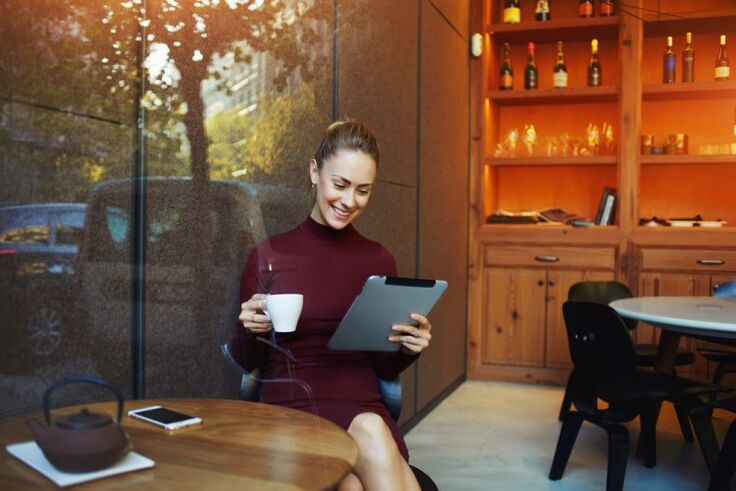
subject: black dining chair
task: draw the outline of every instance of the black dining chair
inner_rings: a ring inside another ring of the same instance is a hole
[[[674,374],[658,372],[652,369],[637,367],[634,346],[625,323],[611,307],[599,303],[567,301],[563,308],[570,352],[574,367],[568,388],[574,409],[570,410],[563,421],[549,476],[552,481],[561,479],[583,421],[588,421],[606,430],[608,437],[608,467],[606,483],[606,490],[622,490],[623,486],[629,446],[628,430],[624,424],[639,416],[641,425],[639,444],[640,453],[647,467],[656,466],[656,422],[662,400],[676,402],[689,409],[701,403],[698,397],[722,390],[719,386],[685,379]],[[600,407],[598,400],[606,402],[608,407]]]
[[[573,284],[568,291],[568,300],[575,301],[593,302],[607,305],[615,300],[633,297],[632,292],[625,284],[617,281],[584,281]],[[636,366],[641,367],[655,367],[658,346],[654,343],[634,343]],[[693,441],[693,435],[691,430],[687,411],[675,405],[675,409],[683,436],[686,441]],[[693,352],[679,347],[674,360],[674,366],[685,366],[693,363],[695,359]],[[566,387],[559,413],[559,421],[563,420],[571,405],[568,389]],[[624,323],[630,332],[637,327],[639,321],[623,318]]]
[[[716,365],[712,380],[714,384],[719,384],[723,376],[729,373],[736,373],[736,350],[727,348],[726,346],[713,343],[709,343],[697,349],[698,353],[706,359]],[[717,286],[713,293],[713,297],[732,298],[736,298],[736,280],[723,283]]]
[[[229,343],[226,342],[221,345],[221,350],[226,360],[242,374],[239,389],[239,396],[241,400],[253,402],[258,402],[262,380],[260,377],[260,367],[249,372],[242,367],[235,359],[230,349]],[[393,419],[397,422],[401,414],[402,396],[402,390],[399,377],[392,379],[379,379],[379,391],[384,405]],[[420,486],[421,491],[439,491],[436,483],[422,470],[410,464],[411,469]]]
[[[719,451],[712,420],[713,409],[718,408],[727,410],[736,413],[736,398],[718,400],[696,406],[691,411],[691,415],[695,432],[707,466],[711,474],[711,480],[707,491],[731,491],[730,485],[736,474],[736,419],[730,424]]]

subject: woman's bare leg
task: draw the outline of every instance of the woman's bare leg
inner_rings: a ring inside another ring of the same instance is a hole
[[[350,473],[340,482],[338,487],[338,491],[364,491],[364,488],[360,480],[354,473]]]
[[[355,469],[355,473],[360,480],[365,491],[401,490],[412,491],[419,491],[419,486],[411,469],[400,453],[389,428],[380,416],[374,413],[361,413],[355,417],[349,426],[348,431],[357,443],[359,455]]]

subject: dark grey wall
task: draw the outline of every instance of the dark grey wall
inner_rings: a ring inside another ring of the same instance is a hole
[[[369,2],[338,2],[336,99],[338,117],[349,116],[365,121],[376,131],[381,149],[378,184],[369,209],[357,225],[362,232],[386,245],[396,257],[401,275],[447,279],[450,284],[448,292],[432,312],[433,338],[431,349],[424,353],[419,362],[402,376],[404,399],[402,423],[409,421],[453,382],[464,376],[465,354],[468,141],[468,63],[467,48],[468,8],[449,0],[442,2],[377,0]]]

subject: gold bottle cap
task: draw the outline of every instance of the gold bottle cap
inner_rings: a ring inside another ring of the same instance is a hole
[[[686,32],[686,42],[687,44],[691,44],[692,42],[692,33],[690,32]]]
[[[596,39],[592,39],[591,43],[591,47],[593,52],[597,52],[598,50],[598,40]]]
[[[673,39],[672,36],[667,36],[667,45],[668,47],[672,47],[673,43]]]
[[[725,45],[726,43],[726,35],[721,35],[720,38],[720,45]]]

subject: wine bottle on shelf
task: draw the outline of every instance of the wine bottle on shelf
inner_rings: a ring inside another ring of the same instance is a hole
[[[588,67],[588,86],[593,87],[602,86],[602,71],[598,53],[598,40],[594,38],[591,42],[591,56]]]
[[[566,64],[564,59],[563,46],[563,42],[559,41],[557,45],[557,57],[556,62],[554,66],[553,73],[553,87],[560,88],[564,88],[568,86],[568,74]]]
[[[538,71],[535,59],[535,44],[532,42],[528,42],[528,58],[524,74],[524,88],[528,90],[538,88]]]
[[[594,8],[592,0],[579,0],[579,17],[584,18],[588,18],[593,17],[594,13]]]
[[[667,39],[666,49],[663,58],[663,83],[675,83],[676,61],[676,56],[673,50],[673,41],[672,36],[668,36]]]
[[[694,66],[695,58],[694,51],[692,47],[692,32],[686,32],[686,44],[682,54],[682,82],[686,83],[694,81]]]
[[[499,86],[500,90],[513,90],[513,70],[511,65],[510,54],[510,47],[509,43],[504,43],[503,52],[503,56],[499,74],[500,78]]]
[[[551,4],[552,0],[537,0],[535,8],[535,21],[547,21],[551,20]]]
[[[599,10],[600,16],[604,17],[611,16],[615,15],[615,6],[613,0],[601,0]]]
[[[725,81],[729,80],[730,74],[730,67],[728,58],[726,52],[726,36],[721,34],[720,39],[720,45],[718,55],[716,59],[715,68],[715,80],[720,81]]]
[[[504,4],[503,13],[503,23],[520,23],[520,7],[519,0],[505,0]]]

